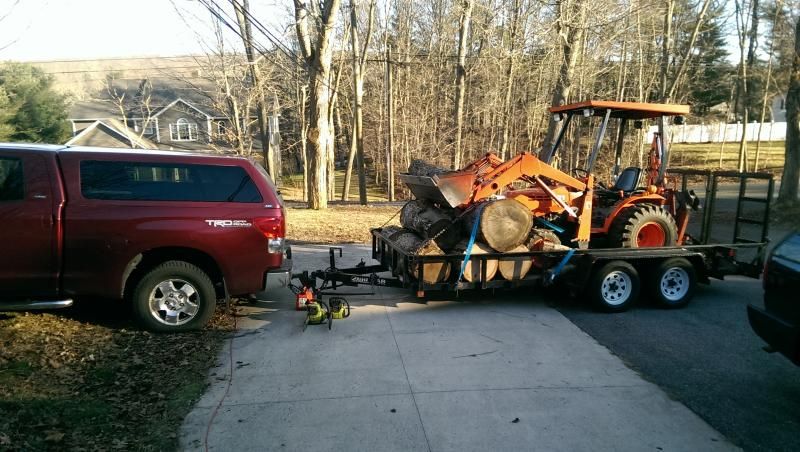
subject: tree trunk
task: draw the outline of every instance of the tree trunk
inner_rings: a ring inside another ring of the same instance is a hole
[[[352,175],[353,160],[355,157],[359,184],[359,200],[361,205],[367,205],[366,179],[364,159],[363,132],[363,90],[366,56],[372,33],[374,17],[375,0],[370,1],[369,12],[369,18],[363,51],[359,44],[359,39],[357,13],[357,5],[355,0],[350,0],[350,6],[352,65],[354,94],[353,109],[353,138],[346,171],[342,197],[344,201],[349,197],[350,183]]]
[[[385,240],[395,245],[408,255],[424,256],[429,255],[442,255],[443,253],[434,242],[427,242],[424,240],[413,231],[406,229],[400,229],[394,226],[390,226],[382,229],[379,233]],[[448,278],[450,274],[450,264],[445,262],[429,263],[423,266],[422,279],[428,283],[438,283]],[[392,270],[393,274],[400,275],[405,274],[404,261],[399,259],[396,266]],[[419,278],[420,270],[418,265],[417,267],[408,271],[415,278]]]
[[[462,151],[462,140],[463,118],[464,103],[466,82],[466,72],[465,61],[467,49],[467,42],[473,6],[473,0],[463,0],[463,10],[460,21],[459,32],[459,38],[456,74],[455,115],[456,134],[455,141],[455,146],[452,163],[452,168],[457,169],[461,167]]]
[[[778,199],[780,203],[788,205],[797,204],[798,200],[798,188],[800,184],[800,20],[798,20],[795,29],[795,42],[792,69],[790,76],[790,83],[786,98],[787,130],[785,145],[785,159]]]
[[[758,171],[761,142],[761,134],[765,120],[766,108],[770,91],[770,84],[772,76],[773,57],[775,40],[773,37],[770,41],[768,56],[768,63],[763,92],[759,122],[759,126],[756,139],[756,146],[753,171]],[[782,0],[777,0],[775,6],[775,15],[772,22],[773,24],[777,24],[780,16]]]
[[[461,229],[452,223],[456,216],[451,209],[443,209],[435,206],[429,202],[422,200],[411,200],[405,204],[401,210],[400,218],[400,222],[403,227],[413,230],[419,234],[425,239],[433,239],[440,248],[445,251],[451,250],[461,239]]]
[[[328,182],[327,178],[328,158],[333,139],[330,121],[331,95],[331,72],[333,48],[331,42],[341,0],[326,0],[320,4],[321,21],[317,27],[316,48],[312,47],[312,41],[309,31],[309,10],[304,0],[294,0],[295,14],[295,25],[299,46],[306,64],[310,88],[308,113],[309,119],[309,128],[307,136],[309,160],[308,164],[309,170],[308,205],[311,209],[327,209],[328,199]]]
[[[510,281],[522,279],[526,276],[532,266],[532,261],[530,257],[517,257],[515,258],[500,258],[498,265],[498,270],[503,278]],[[524,245],[521,245],[509,251],[509,253],[525,252],[529,251],[528,247]]]
[[[493,279],[497,272],[499,263],[497,259],[486,259],[486,276],[485,281],[482,277],[482,268],[481,261],[477,259],[470,259],[464,267],[463,278],[468,282],[489,281]],[[476,241],[472,246],[470,256],[476,256],[495,252],[490,247],[485,244]],[[461,252],[465,253],[467,242],[463,241],[455,248]]]
[[[261,149],[265,167],[277,185],[279,183],[276,164],[274,156],[270,149],[269,142],[267,122],[266,103],[260,76],[255,59],[255,51],[252,40],[251,19],[249,5],[249,0],[234,0],[233,4],[249,68],[250,80],[251,89],[257,90],[257,103],[256,107],[258,130],[259,128],[259,138],[261,142]]]

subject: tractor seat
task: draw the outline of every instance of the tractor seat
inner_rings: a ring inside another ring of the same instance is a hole
[[[620,191],[627,193],[634,191],[638,185],[641,173],[641,169],[637,167],[628,167],[620,173],[614,185],[610,190],[615,191]]]
[[[637,167],[628,167],[621,172],[617,178],[613,186],[608,188],[602,188],[596,189],[597,195],[607,202],[612,203],[621,199],[620,193],[626,196],[635,191],[638,185],[641,173],[641,169]]]

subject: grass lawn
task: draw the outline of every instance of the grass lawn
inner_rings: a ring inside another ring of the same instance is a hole
[[[723,150],[722,169],[731,170],[738,169],[738,161],[739,143],[725,143],[724,148],[721,143],[677,143],[671,146],[672,153],[670,161],[672,167],[682,167],[702,169],[719,169],[720,155],[720,150]],[[758,170],[779,173],[783,166],[784,160],[784,141],[774,141],[770,142],[761,142]],[[747,151],[749,166],[752,171],[755,156],[756,142],[747,142]]]
[[[213,365],[222,342],[232,327],[232,318],[220,308],[209,326],[203,331],[183,334],[159,335],[140,330],[131,323],[128,307],[113,301],[78,303],[70,309],[48,313],[0,313],[0,450],[136,450],[149,451],[176,450],[180,423],[205,389],[208,370]]]
[[[283,176],[280,188],[283,198],[288,201],[302,201],[303,195],[302,187],[303,179],[302,173]],[[372,181],[372,177],[367,177],[367,194],[368,202],[381,201],[387,200],[385,187],[376,185]],[[344,184],[345,170],[335,170],[335,176],[336,200],[341,199],[341,192]],[[349,201],[358,201],[358,176],[354,173],[352,177],[349,196]]]
[[[393,218],[391,217],[400,210],[400,206],[383,204],[374,206],[346,205],[333,205],[324,210],[313,210],[305,208],[287,208],[287,237],[291,242],[320,243],[332,244],[337,243],[371,243],[370,228],[379,227],[391,219],[390,224],[399,224],[399,214]]]

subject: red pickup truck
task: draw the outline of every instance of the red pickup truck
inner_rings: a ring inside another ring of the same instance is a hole
[[[248,159],[176,152],[109,149],[20,144],[0,144],[0,234],[3,244],[0,260],[0,310],[49,308],[69,306],[76,297],[130,300],[137,317],[147,328],[158,331],[182,331],[200,328],[211,318],[217,300],[263,292],[289,283],[292,256],[285,239],[285,211],[275,186],[263,168]]]

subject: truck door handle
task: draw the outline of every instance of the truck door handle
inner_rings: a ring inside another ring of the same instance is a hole
[[[45,195],[40,194],[36,194],[32,196],[34,197],[32,198],[37,199],[47,199],[47,196]]]

